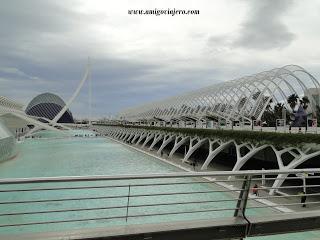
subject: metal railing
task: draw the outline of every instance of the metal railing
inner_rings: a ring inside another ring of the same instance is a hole
[[[297,169],[288,171],[278,170],[245,171],[231,172],[227,171],[191,173],[187,172],[156,174],[149,174],[109,176],[77,176],[0,179],[0,237],[1,230],[5,229],[10,232],[10,229],[32,226],[86,222],[93,222],[108,227],[115,223],[118,225],[155,222],[210,219],[225,217],[245,217],[249,215],[279,214],[283,211],[303,211],[306,204],[308,210],[317,209],[320,205],[320,169]],[[289,174],[284,185],[276,190],[287,192],[283,195],[269,195],[268,190],[272,189],[271,185],[277,174]],[[294,174],[315,174],[308,178],[306,186],[299,184],[301,178]],[[262,176],[266,184],[261,186]],[[300,194],[305,188],[307,193]],[[260,194],[253,195],[253,187],[255,192]],[[232,179],[227,178],[232,175]]]
[[[204,124],[202,125],[196,125],[198,126],[190,125],[182,126],[177,124],[171,125],[170,124],[164,125],[160,125],[140,124],[132,125],[134,124],[129,124],[127,125],[134,126],[144,126],[148,127],[150,126],[161,127],[165,127],[169,129],[172,128],[187,128],[208,129],[217,129],[247,131],[271,132],[288,133],[309,133],[316,134],[320,133],[320,128],[318,127],[307,126],[297,127],[290,127],[290,125],[280,126],[269,127],[263,126],[250,125],[234,126],[229,125],[217,126],[219,125],[212,126],[208,126]],[[100,125],[104,126],[105,124],[108,125],[108,123],[96,123],[95,126],[99,126]]]
[[[84,221],[104,219],[116,219],[120,218],[128,220],[128,218],[152,216],[192,213],[214,211],[221,211],[232,210],[236,212],[242,211],[244,215],[245,209],[262,208],[267,208],[279,206],[295,206],[304,204],[299,202],[283,203],[276,203],[271,205],[251,206],[244,205],[240,207],[235,203],[233,207],[211,208],[201,209],[201,204],[213,203],[237,202],[238,204],[242,201],[255,201],[261,199],[271,199],[278,200],[282,198],[298,197],[302,196],[291,191],[297,190],[302,191],[302,185],[288,185],[277,188],[283,190],[289,190],[289,194],[282,196],[270,196],[270,195],[251,197],[249,193],[252,189],[252,183],[261,181],[260,175],[264,176],[282,174],[297,174],[302,173],[309,174],[311,173],[316,174],[320,173],[320,169],[308,169],[304,170],[294,169],[296,170],[285,171],[275,170],[227,172],[172,173],[162,174],[131,175],[109,176],[87,176],[65,177],[26,178],[8,179],[0,179],[0,195],[1,197],[0,206],[9,205],[40,203],[78,201],[116,199],[125,199],[127,204],[112,206],[78,208],[48,209],[40,211],[35,211],[1,212],[0,217],[10,216],[81,211],[89,211],[107,209],[125,209],[126,214],[109,217],[51,221],[24,223],[18,223],[12,222],[8,223],[0,222],[0,227],[17,226],[35,224],[39,224],[58,223],[70,221]],[[144,200],[148,197],[176,196],[178,200],[183,195],[192,195],[198,197],[202,194],[210,194],[212,193],[231,193],[232,196],[205,200],[200,198],[192,201],[179,201],[148,203],[130,204],[130,200],[140,198]],[[153,207],[158,206],[186,205],[188,204],[197,204],[199,209],[187,210],[172,212],[157,212],[146,214],[135,214],[131,215],[129,210],[133,208]],[[237,187],[226,189],[213,184],[208,185],[208,183],[232,183],[237,185]],[[68,186],[37,186],[37,184],[68,183]],[[42,198],[40,193],[46,193],[55,191],[54,198]],[[96,195],[84,196],[78,193],[81,191],[87,191],[92,189]],[[23,199],[23,193],[28,193],[27,195],[32,197],[31,193],[36,193],[37,198],[33,199]],[[261,187],[256,187],[256,190],[261,192],[272,189],[272,187],[265,186]],[[318,184],[307,185],[306,189],[316,188],[320,188],[320,181]],[[306,193],[306,196],[315,197],[320,196],[320,190],[319,193]],[[112,190],[112,194],[108,195],[100,195],[107,189]],[[215,177],[215,180],[199,180],[201,177]],[[288,177],[285,181],[300,179],[300,177]],[[266,177],[266,181],[273,181],[276,177]],[[145,180],[163,180],[160,182],[145,182]],[[78,185],[72,186],[71,183],[86,183],[83,185]],[[223,179],[228,176],[233,176],[237,179]],[[320,176],[310,176],[309,179],[318,179]],[[307,204],[319,204],[319,201],[312,201]],[[88,185],[89,182],[99,183],[99,185]],[[65,190],[73,196],[61,197],[66,195]],[[195,190],[187,186],[196,185]],[[73,195],[72,191],[77,191],[77,196]],[[141,189],[136,194],[134,189]],[[164,191],[160,187],[168,187]],[[20,193],[18,197],[12,194]],[[179,191],[172,189],[182,189]],[[246,191],[245,195],[242,194]]]

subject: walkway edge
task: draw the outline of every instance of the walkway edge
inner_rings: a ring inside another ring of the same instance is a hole
[[[167,160],[160,157],[152,154],[143,150],[130,145],[120,141],[112,138],[108,136],[105,136],[106,138],[130,148],[162,161],[185,171],[189,172],[193,172],[193,171],[183,166],[179,165]],[[291,213],[296,212],[286,207],[273,206],[277,204],[265,199],[255,199],[253,195],[251,194],[250,193],[250,198],[255,201],[259,203],[263,204],[283,213]],[[213,183],[229,190],[233,190],[237,188],[235,188],[223,182],[215,182]],[[207,177],[201,177],[211,182],[216,179],[213,178]],[[235,191],[238,192],[240,191]]]

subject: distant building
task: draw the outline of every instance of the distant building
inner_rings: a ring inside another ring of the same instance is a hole
[[[52,120],[59,113],[66,104],[65,103],[60,97],[54,94],[50,93],[44,93],[39,95],[32,99],[32,101],[30,102],[25,110],[26,114],[33,116],[39,117],[43,117]],[[72,114],[69,109],[61,116],[61,117],[58,121],[58,123],[74,123],[74,120]]]

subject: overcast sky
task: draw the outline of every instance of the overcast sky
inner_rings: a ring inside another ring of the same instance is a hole
[[[75,90],[84,72],[88,55],[92,60],[93,116],[108,116],[128,107],[143,103],[160,99],[220,82],[290,64],[300,65],[320,80],[320,0],[297,1],[285,0],[147,0],[143,1],[129,0],[63,0],[59,1],[39,0],[0,0],[0,94],[18,100],[26,105],[36,95],[45,92],[56,93],[66,101]],[[200,15],[155,16],[151,15],[128,15],[129,9],[155,9],[163,9],[173,8],[180,9],[194,9],[200,11]],[[88,101],[88,85],[85,85],[71,109],[75,117],[87,117]]]

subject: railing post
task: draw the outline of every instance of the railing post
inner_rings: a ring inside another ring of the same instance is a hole
[[[261,185],[264,186],[266,185],[266,176],[267,175],[263,174],[261,175],[262,179]],[[262,170],[265,170],[263,167]]]
[[[129,183],[128,190],[128,196],[127,200],[126,215],[126,223],[128,220],[128,214],[129,206],[130,196],[131,186]]]
[[[237,203],[236,209],[234,213],[234,216],[237,217],[242,216],[240,217],[245,217],[245,212],[248,198],[252,176],[250,175],[251,176],[246,175],[244,179]]]

